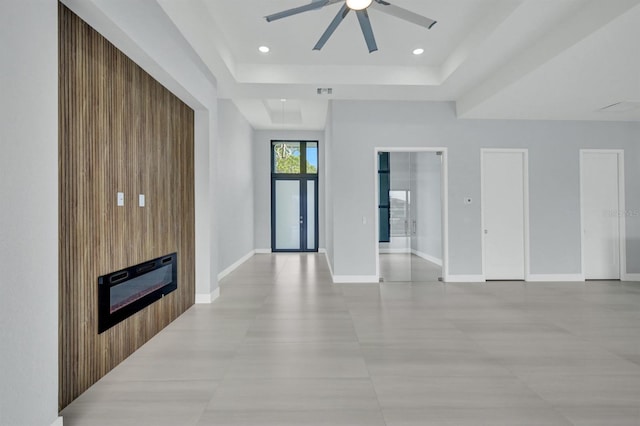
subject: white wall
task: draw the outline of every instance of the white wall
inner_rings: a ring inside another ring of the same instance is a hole
[[[323,165],[319,168],[323,174],[325,183],[325,217],[324,232],[320,231],[325,240],[325,247],[328,261],[330,268],[333,268],[333,255],[334,251],[333,240],[333,181],[331,168],[332,162],[331,160],[332,156],[333,136],[332,127],[333,123],[332,112],[332,103],[330,101],[327,114],[327,122],[325,128],[324,159]]]
[[[254,204],[255,211],[254,216],[254,224],[255,236],[254,245],[257,250],[271,250],[271,178],[270,149],[272,140],[291,140],[318,141],[319,149],[319,163],[320,171],[318,184],[319,188],[319,247],[325,248],[324,228],[325,220],[325,174],[323,173],[325,160],[325,133],[320,131],[258,130],[254,132],[254,189],[255,193]]]
[[[481,253],[480,181],[480,148],[498,147],[529,148],[530,196],[531,274],[580,274],[581,268],[579,186],[579,148],[609,148],[626,149],[628,158],[636,158],[640,136],[639,123],[481,120],[458,120],[453,103],[333,101],[332,143],[333,201],[334,227],[333,273],[342,276],[376,276],[374,213],[375,147],[447,147],[449,162],[449,273],[456,275],[478,275],[482,274]],[[627,261],[630,273],[640,270],[640,264],[634,260],[640,256],[640,217],[627,217]],[[628,164],[626,168],[627,210],[640,212],[640,170]],[[464,204],[465,197],[472,197],[474,202],[469,205]]]
[[[0,50],[2,54],[2,75],[0,79],[0,216],[0,354],[0,424],[15,426],[51,425],[57,418],[58,384],[58,113],[57,2],[45,0],[16,1],[0,1]]]
[[[253,129],[230,100],[220,100],[218,106],[218,119],[220,135],[219,158],[217,169],[219,189],[217,203],[218,214],[219,258],[219,270],[223,271],[252,251],[254,247],[254,222],[253,137]]]
[[[218,157],[217,131],[215,127],[217,123],[217,107],[214,103],[209,109],[199,109],[195,111],[194,155],[195,231],[195,282],[196,301],[206,303],[212,300],[218,287],[217,283],[218,259],[218,243],[216,237],[218,230],[214,212],[217,190],[216,186],[217,178],[214,165]]]
[[[429,260],[442,262],[442,227],[441,172],[441,157],[434,152],[417,152],[411,154],[412,190],[412,221],[416,221],[415,229],[412,228],[412,249],[414,253]]]

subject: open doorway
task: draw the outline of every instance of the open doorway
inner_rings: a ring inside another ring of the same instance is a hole
[[[376,234],[377,274],[382,282],[434,282],[446,276],[447,262],[447,239],[446,212],[447,208],[446,185],[446,149],[440,148],[387,149],[379,148],[376,152],[376,210],[377,230]]]

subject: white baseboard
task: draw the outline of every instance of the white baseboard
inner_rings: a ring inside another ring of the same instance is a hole
[[[53,426],[63,426],[63,418],[64,417],[60,416],[50,425]]]
[[[526,278],[526,282],[585,282],[585,277],[581,274],[529,274]]]
[[[196,304],[210,304],[217,299],[220,295],[220,288],[218,287],[209,294],[196,294],[195,301]]]
[[[332,283],[333,281],[335,284],[335,280],[333,278],[334,276],[331,263],[327,252],[325,248],[323,253],[325,254],[325,258],[329,269],[330,274],[332,278]]]
[[[379,253],[382,254],[407,254],[411,253],[411,249],[407,248],[379,248]]]
[[[640,273],[627,273],[623,275],[622,281],[640,282]]]
[[[484,275],[446,275],[443,280],[444,282],[457,283],[479,283],[486,282]]]
[[[441,259],[435,257],[419,251],[411,249],[411,253],[421,258],[426,260],[439,266],[442,266],[443,263]]]
[[[251,251],[238,260],[228,267],[226,268],[217,275],[217,279],[220,280],[231,273],[249,259],[254,256],[255,252],[255,250],[251,250]]]
[[[367,276],[345,275],[333,275],[332,273],[332,278],[334,283],[379,283],[379,279],[376,275]]]
[[[218,286],[211,294],[211,302],[213,302],[220,297],[220,289]]]

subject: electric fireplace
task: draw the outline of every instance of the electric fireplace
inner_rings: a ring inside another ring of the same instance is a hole
[[[177,289],[177,253],[174,253],[98,277],[98,333],[101,333]]]

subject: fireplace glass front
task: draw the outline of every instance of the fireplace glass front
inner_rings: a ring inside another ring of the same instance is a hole
[[[173,291],[177,288],[177,252],[159,258],[99,277],[98,279],[99,333],[101,333]]]

